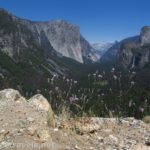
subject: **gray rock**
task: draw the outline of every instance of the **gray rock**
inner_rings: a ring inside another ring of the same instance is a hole
[[[15,90],[11,89],[7,89],[0,91],[0,101],[17,101],[20,97],[21,99],[21,96],[19,92]]]
[[[150,44],[150,26],[146,26],[141,29],[141,33],[140,37],[141,43],[142,45],[146,44]]]
[[[46,55],[48,51],[52,51],[53,50],[57,52],[59,56],[65,56],[73,59],[81,63],[85,62],[84,61],[83,57],[87,59],[91,59],[94,55],[91,51],[92,48],[88,42],[81,36],[79,27],[67,22],[63,20],[50,21],[44,22],[35,22],[23,19],[21,19],[3,10],[0,10],[0,13],[4,15],[11,22],[11,26],[12,30],[6,34],[5,32],[5,28],[0,30],[0,41],[1,51],[5,52],[8,55],[16,61],[20,61],[18,60],[23,57],[22,53],[23,54],[26,48],[31,49],[34,47],[33,44],[40,48],[44,49],[45,55]],[[89,55],[90,53],[91,57]],[[32,45],[31,43],[32,40]]]
[[[55,127],[56,122],[54,113],[52,109],[50,104],[49,104],[48,100],[43,97],[43,96],[39,94],[37,95],[36,95],[29,99],[29,103],[36,109],[39,111],[46,112],[47,116],[47,122],[50,127]]]
[[[48,130],[42,129],[44,130],[39,130],[37,131],[37,135],[41,142],[44,143],[51,139],[50,135]]]
[[[31,126],[29,127],[28,127],[26,131],[28,135],[33,136],[34,136],[36,132],[38,127],[36,126]]]

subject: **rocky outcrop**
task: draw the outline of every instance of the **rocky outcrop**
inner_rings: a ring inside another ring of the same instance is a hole
[[[11,102],[16,101],[19,102],[17,101],[24,102],[26,101],[24,97],[23,98],[17,90],[10,89],[6,89],[1,91],[0,92],[0,102],[8,102],[11,101],[9,102],[13,101]]]
[[[47,122],[50,127],[55,127],[56,123],[55,116],[50,104],[48,103],[47,99],[45,99],[42,95],[38,94],[39,95],[36,95],[29,99],[29,104],[32,104],[30,105],[34,107],[39,111],[43,111],[47,113]]]
[[[50,127],[55,127],[55,116],[50,104],[48,103],[47,99],[45,99],[42,95],[38,95],[40,94],[34,96],[28,100],[21,96],[19,92],[15,90],[11,89],[7,89],[5,90],[0,91],[0,107],[2,110],[3,107],[3,111],[1,110],[3,113],[4,112],[9,109],[11,109],[11,105],[12,106],[12,110],[8,110],[12,112],[12,114],[8,114],[10,115],[17,114],[21,115],[22,119],[25,118],[27,122],[32,122],[41,121],[37,119],[42,119],[41,122],[42,120],[44,121],[40,123],[47,124],[48,126],[48,121]],[[11,120],[14,121],[12,120],[16,116],[14,115],[12,119]],[[38,118],[36,118],[36,116],[33,115],[38,115]],[[47,118],[47,116],[48,114],[49,116],[49,118]],[[50,120],[52,121],[50,123],[49,119]],[[49,115],[50,113],[52,115]],[[18,117],[20,118],[19,115]],[[23,111],[22,109],[23,107]],[[4,115],[3,117],[5,117]],[[9,117],[11,116],[7,116]],[[41,115],[40,114],[41,112]]]
[[[21,96],[19,92],[15,90],[11,89],[7,89],[0,92],[0,149],[21,150],[44,150],[48,149],[59,150],[78,150],[83,149],[87,150],[91,149],[95,150],[98,149],[105,150],[109,149],[128,150],[149,150],[150,138],[149,132],[150,124],[146,124],[142,121],[131,118],[100,118],[92,117],[70,118],[67,120],[60,120],[58,115],[57,118],[56,123],[59,122],[59,124],[57,124],[57,128],[53,128],[47,124],[49,120],[55,120],[51,114],[54,114],[47,100],[43,96],[38,94],[34,96],[28,100]],[[47,115],[51,116],[51,119],[47,120]]]
[[[48,102],[41,94],[38,94],[34,96],[28,100],[30,104],[31,105],[37,109],[39,111],[43,111],[47,112],[50,110],[48,109],[52,109],[51,108]]]

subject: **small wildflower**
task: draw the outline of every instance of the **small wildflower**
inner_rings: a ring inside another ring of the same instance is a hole
[[[117,76],[115,75],[113,75],[114,80],[117,80]]]
[[[132,86],[136,84],[135,83],[134,81],[131,81],[131,84]]]
[[[112,67],[111,72],[114,72],[115,70],[115,68],[113,68]]]
[[[4,79],[4,75],[1,73],[0,72],[0,76],[3,80]]]
[[[132,100],[130,100],[129,103],[129,107],[133,106],[132,105]]]
[[[67,77],[63,76],[63,80],[65,80],[65,78]]]
[[[88,74],[88,78],[89,77],[92,75]]]
[[[104,96],[106,94],[102,93],[101,96]]]
[[[50,95],[52,92],[52,90],[50,90],[49,93]]]
[[[102,78],[104,77],[100,74],[99,73],[98,78]]]
[[[110,111],[113,113],[115,113],[115,110]]]
[[[139,110],[143,113],[144,112],[144,108],[140,107]]]
[[[147,103],[147,99],[145,99],[145,105]]]
[[[52,83],[54,81],[54,77],[52,77],[51,80]]]
[[[96,73],[94,73],[93,75],[95,78],[96,74]]]
[[[47,82],[49,83],[50,82],[50,78],[47,78]]]
[[[58,91],[59,89],[59,87],[55,87],[55,90]]]
[[[112,88],[110,88],[109,91],[112,92]]]
[[[41,93],[41,92],[38,88],[37,91],[38,94]]]
[[[70,103],[72,103],[78,101],[80,99],[75,95],[73,95],[73,96],[69,98]]]
[[[67,79],[65,80],[68,82],[71,80]]]
[[[135,75],[137,73],[133,71],[132,74]]]
[[[53,77],[57,77],[57,74],[54,74]]]
[[[77,81],[75,79],[74,84],[77,84]]]

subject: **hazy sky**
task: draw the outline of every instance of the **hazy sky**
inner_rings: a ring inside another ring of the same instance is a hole
[[[45,21],[53,19],[63,19],[79,26],[80,26],[81,33],[86,39],[92,43],[102,41],[109,41],[120,40],[127,37],[134,35],[139,34],[141,26],[150,25],[150,0],[0,0],[0,7],[5,9],[11,12],[17,16],[37,21]]]

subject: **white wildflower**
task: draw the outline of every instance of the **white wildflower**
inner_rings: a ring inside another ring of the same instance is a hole
[[[114,80],[117,80],[117,76],[115,75],[113,75]]]
[[[65,80],[68,82],[71,80],[67,79]]]
[[[129,107],[133,106],[132,105],[132,100],[130,100],[129,103]]]
[[[75,79],[74,84],[77,84],[77,81]]]
[[[132,86],[136,84],[135,83],[134,81],[131,81],[131,84]]]
[[[114,72],[115,70],[115,68],[113,68],[112,67],[111,72]]]
[[[102,78],[104,77],[100,74],[99,73],[98,78]]]
[[[56,86],[55,89],[57,92],[59,89],[59,87]]]
[[[144,112],[144,108],[140,107],[139,110],[143,113]]]
[[[93,75],[95,78],[96,74],[96,73],[94,73]]]
[[[106,94],[102,93],[101,96],[104,96]]]

